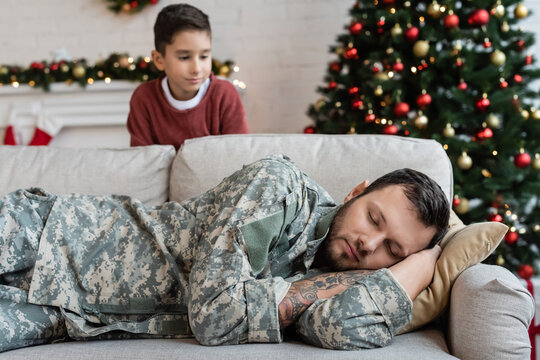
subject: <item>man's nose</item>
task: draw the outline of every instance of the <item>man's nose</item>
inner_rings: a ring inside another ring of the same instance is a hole
[[[382,243],[384,239],[384,234],[379,232],[374,232],[364,239],[363,238],[362,245],[362,251],[368,254],[375,252],[375,251]]]

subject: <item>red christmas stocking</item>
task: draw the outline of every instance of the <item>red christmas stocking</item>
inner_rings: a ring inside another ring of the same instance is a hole
[[[6,129],[4,137],[4,144],[7,145],[17,145],[15,130],[13,125],[8,125],[8,127]]]
[[[32,139],[28,145],[34,146],[39,145],[48,145],[49,143],[58,133],[61,130],[62,126],[61,122],[56,119],[43,114],[38,117],[36,128]]]

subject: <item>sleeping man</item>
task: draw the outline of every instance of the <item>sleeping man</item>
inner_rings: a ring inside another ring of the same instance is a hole
[[[358,349],[384,346],[411,319],[412,301],[431,281],[440,249],[436,244],[447,230],[450,207],[441,188],[424,174],[408,169],[397,170],[378,179],[368,186],[366,181],[351,190],[342,206],[337,206],[328,193],[284,156],[270,156],[242,168],[205,193],[180,203],[170,202],[151,208],[128,196],[54,195],[37,188],[10,193],[0,200],[0,351],[67,339],[100,339],[142,337],[195,337],[201,344],[210,345],[281,341],[283,330],[293,324],[304,341],[318,346],[335,349]]]

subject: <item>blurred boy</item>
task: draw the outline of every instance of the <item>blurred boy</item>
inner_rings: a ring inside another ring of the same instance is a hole
[[[154,26],[155,48],[152,52],[152,58],[156,67],[165,73],[159,78],[140,85],[132,95],[127,123],[127,127],[131,137],[131,146],[139,146],[155,144],[173,144],[177,150],[186,139],[211,135],[247,133],[248,131],[244,109],[239,96],[233,85],[225,80],[218,79],[212,74],[211,41],[211,30],[208,16],[195,7],[185,4],[168,5],[160,11]]]

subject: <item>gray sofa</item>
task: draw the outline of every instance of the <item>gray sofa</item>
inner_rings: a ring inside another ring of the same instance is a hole
[[[451,200],[453,186],[451,165],[442,147],[434,141],[387,136],[339,135],[234,135],[188,140],[177,155],[172,147],[161,146],[115,149],[71,149],[44,147],[0,147],[0,196],[19,188],[40,186],[54,193],[78,192],[96,194],[114,193],[131,195],[150,205],[156,205],[168,200],[181,201],[217,184],[221,179],[240,167],[265,155],[275,153],[287,154],[307,173],[327,189],[337,202],[341,202],[351,188],[365,179],[372,180],[393,169],[410,167],[424,172],[436,179]],[[391,345],[384,348],[350,352],[321,349],[300,343],[294,336],[286,336],[284,343],[210,347],[201,346],[193,339],[150,339],[71,342],[34,346],[2,353],[0,359],[269,359],[473,359],[530,359],[530,345],[527,331],[534,312],[533,299],[512,273],[498,266],[479,264],[469,268],[458,277],[452,289],[449,308],[438,320],[421,329],[395,337]]]

